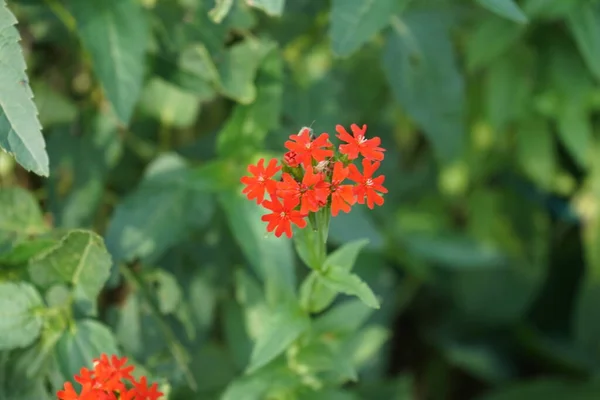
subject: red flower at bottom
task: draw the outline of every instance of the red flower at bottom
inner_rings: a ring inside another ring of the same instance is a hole
[[[276,197],[272,197],[271,201],[266,200],[261,204],[273,213],[267,214],[261,217],[262,221],[268,222],[267,229],[268,232],[275,231],[275,236],[279,238],[284,232],[289,239],[292,235],[291,223],[295,224],[300,228],[304,228],[306,225],[306,215],[294,209],[298,205],[298,201],[290,198],[286,199],[285,198],[282,204]]]

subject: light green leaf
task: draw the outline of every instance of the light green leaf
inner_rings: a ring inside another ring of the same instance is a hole
[[[71,381],[74,375],[78,374],[82,367],[93,368],[93,359],[98,358],[103,354],[112,355],[120,355],[114,335],[109,328],[104,325],[94,320],[87,319],[79,321],[70,329],[65,332],[59,340],[55,349],[55,353],[59,368],[65,381]]]
[[[238,270],[235,277],[236,287],[236,299],[243,307],[245,318],[246,330],[250,338],[255,339],[261,336],[264,330],[268,325],[268,319],[270,314],[270,310],[265,302],[262,292],[262,288],[254,278],[243,270]]]
[[[44,307],[41,297],[37,291],[31,284],[24,282],[20,283],[6,282],[0,282],[0,350],[5,350],[17,348],[27,347],[39,336],[42,326],[42,316],[36,313],[40,309]]]
[[[20,36],[15,26],[17,20],[8,9],[4,0],[0,4],[0,86],[3,90],[0,90],[0,148],[14,155],[15,159],[26,169],[42,176],[49,176],[49,162],[47,154],[36,107],[32,99],[33,95],[25,73],[26,67],[25,60],[19,44]]]
[[[229,13],[234,3],[234,0],[216,0],[215,5],[209,12],[210,18],[217,24],[222,22]]]
[[[254,82],[259,66],[264,57],[274,48],[275,44],[269,41],[248,38],[242,42],[229,47],[226,52],[222,54],[222,60],[217,66],[219,73],[222,94],[242,104],[250,104],[256,99],[257,91]]]
[[[512,46],[523,36],[525,29],[522,25],[517,25],[499,17],[485,18],[470,32],[466,42],[466,47],[467,69],[474,70],[486,66],[496,60]]]
[[[514,0],[477,0],[478,3],[483,7],[500,16],[521,24],[527,23],[528,19],[527,17],[515,2]]]
[[[69,0],[67,4],[76,21],[77,29],[83,45],[90,54],[93,64],[93,68],[103,88],[108,99],[112,104],[119,119],[125,123],[129,122],[140,93],[146,65],[145,55],[148,43],[149,31],[145,14],[140,3],[134,0],[107,0],[90,2],[86,0]]]
[[[219,197],[222,206],[225,211],[232,234],[241,248],[247,260],[258,275],[262,278],[266,285],[267,299],[270,304],[293,295],[295,286],[294,258],[291,246],[291,241],[284,237],[278,238],[266,232],[266,225],[260,218],[267,212],[261,207],[242,196],[241,192],[224,192]]]
[[[329,36],[331,37],[333,52],[340,56],[347,56],[357,50],[382,29],[390,23],[390,17],[395,10],[398,4],[398,0],[333,0],[330,15],[330,25]]]
[[[271,16],[282,16],[285,5],[285,0],[248,0],[247,3],[252,7],[263,10],[267,14]]]
[[[251,355],[250,363],[247,369],[248,373],[254,371],[267,364],[279,355],[304,332],[310,327],[310,321],[307,315],[293,302],[288,302],[273,310],[271,316],[267,322],[265,328],[257,339]]]
[[[325,285],[338,292],[356,296],[366,304],[367,306],[378,309],[380,307],[379,302],[372,291],[366,283],[361,280],[358,276],[349,272],[345,268],[336,265],[329,268],[324,274],[318,275],[319,280]]]
[[[519,162],[526,174],[534,180],[541,187],[550,189],[555,176],[556,164],[556,157],[553,136],[546,121],[542,118],[533,117],[520,124],[517,133],[517,153]]]
[[[345,244],[338,248],[328,256],[325,262],[326,268],[330,266],[337,266],[349,271],[352,269],[361,250],[369,243],[369,239],[360,239]]]
[[[77,115],[77,108],[74,102],[69,97],[53,88],[44,81],[37,81],[32,83],[32,88],[35,95],[34,101],[39,112],[39,119],[42,125],[47,129],[50,125],[63,124],[67,124],[73,122]]]
[[[313,333],[317,335],[324,333],[350,333],[354,332],[362,326],[365,322],[373,313],[373,308],[367,307],[360,299],[351,299],[333,307],[314,321],[313,328]]]
[[[444,163],[451,161],[461,153],[463,145],[464,135],[465,102],[463,77],[457,67],[453,48],[444,16],[437,12],[413,11],[408,13],[401,19],[395,15],[392,20],[392,29],[387,36],[383,59],[383,66],[394,95],[408,115],[422,127],[439,162]]]
[[[573,35],[577,45],[589,69],[598,80],[600,80],[600,4],[590,1],[582,2],[571,8],[567,18],[567,24]]]
[[[174,275],[164,270],[158,269],[150,274],[147,279],[153,283],[149,286],[154,288],[157,299],[157,304],[160,311],[164,314],[174,313],[181,302],[182,298],[182,289]]]
[[[192,126],[196,121],[200,108],[200,99],[194,95],[183,90],[178,87],[159,78],[154,78],[149,81],[141,96],[140,105],[141,111],[157,119],[163,125],[178,128],[187,128]]]
[[[112,262],[101,237],[91,231],[75,230],[67,233],[59,243],[30,261],[29,268],[29,273],[33,282],[42,287],[49,287],[58,283],[69,283],[80,290],[88,300],[94,301],[108,279]]]

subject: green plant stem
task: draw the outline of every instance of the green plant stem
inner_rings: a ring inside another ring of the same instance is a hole
[[[149,305],[152,313],[158,323],[158,325],[166,340],[169,350],[179,366],[183,371],[185,377],[188,384],[193,391],[197,391],[198,387],[197,383],[189,367],[185,358],[185,350],[184,350],[171,329],[163,320],[158,306],[155,302],[140,276],[132,271],[124,265],[120,265],[120,270],[127,280],[136,288],[137,288]]]

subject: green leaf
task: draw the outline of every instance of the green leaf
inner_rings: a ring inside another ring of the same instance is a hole
[[[136,103],[140,94],[145,71],[145,56],[149,35],[149,31],[145,14],[140,3],[134,0],[109,0],[98,2],[90,2],[86,0],[69,0],[67,4],[76,21],[77,29],[83,45],[90,54],[93,64],[93,68],[105,92],[106,96],[113,106],[117,115],[122,122],[128,123],[132,115]]]
[[[173,154],[165,154],[153,162],[148,168],[140,185],[118,205],[110,221],[106,235],[106,245],[116,262],[129,261],[138,258],[148,258],[157,257],[180,240],[190,227],[207,224],[211,216],[213,204],[209,192],[215,188],[213,170],[190,170],[182,158]],[[188,213],[190,209],[196,209],[201,204],[201,213],[195,214],[192,222]]]
[[[600,4],[589,1],[582,2],[571,8],[567,18],[567,24],[586,63],[589,69],[598,80],[600,80]]]
[[[556,165],[556,156],[553,137],[547,122],[542,118],[534,116],[520,124],[517,133],[517,153],[519,162],[526,174],[542,187],[550,189],[555,177]]]
[[[285,0],[251,0],[246,3],[252,7],[263,10],[267,14],[271,16],[277,16],[275,17],[282,16],[285,5]]]
[[[218,133],[217,148],[219,155],[230,158],[243,158],[253,154],[264,147],[264,140],[269,132],[279,127],[279,122],[281,114],[283,87],[283,64],[281,56],[278,52],[273,51],[265,59],[258,72],[257,81],[257,95],[253,103],[249,105],[237,105],[222,130]]]
[[[176,278],[169,272],[162,270],[156,270],[148,276],[148,280],[152,282],[151,287],[155,288],[157,299],[157,303],[160,311],[164,314],[174,313],[176,311],[182,300],[182,291]]]
[[[42,176],[49,176],[49,162],[47,154],[36,107],[32,99],[33,95],[25,73],[26,67],[25,60],[19,44],[20,36],[15,26],[17,20],[8,9],[4,0],[0,4],[0,85],[1,89],[0,94],[0,148],[14,155],[15,159],[26,169]]]
[[[330,25],[329,36],[331,37],[333,52],[340,56],[348,56],[358,49],[382,29],[390,23],[390,17],[395,10],[398,4],[398,0],[333,0],[330,15]]]
[[[261,216],[266,213],[264,209],[253,202],[246,199],[240,192],[224,192],[219,197],[222,206],[225,211],[230,228],[233,235],[249,263],[266,284],[267,298],[270,305],[278,299],[286,298],[294,294],[295,282],[294,259],[290,240],[284,237],[278,238],[266,232],[266,224],[261,220]]]
[[[94,320],[87,319],[85,320],[77,321],[75,325],[64,333],[59,340],[55,349],[55,353],[60,371],[65,381],[71,381],[74,375],[78,374],[82,367],[93,368],[93,359],[98,358],[103,354],[110,356],[120,354],[117,347],[117,344],[112,332],[104,325]]]
[[[77,115],[77,109],[74,102],[68,97],[62,93],[56,90],[46,83],[42,81],[32,83],[32,89],[35,95],[34,101],[39,112],[39,118],[41,125],[47,128],[52,125],[74,122]],[[50,159],[53,157],[50,154]]]
[[[359,329],[373,313],[373,308],[367,307],[360,299],[352,299],[339,304],[318,317],[314,322],[313,327],[313,333],[317,335],[324,333],[352,333]]]
[[[35,198],[28,192],[22,188],[14,187],[0,189],[0,239],[7,237],[15,239],[24,238],[29,236],[46,232],[48,229],[46,225],[40,208]]]
[[[221,56],[222,61],[217,66],[219,73],[222,94],[242,104],[249,104],[253,102],[257,95],[257,91],[254,82],[260,64],[263,59],[276,45],[272,42],[247,38],[247,39],[228,48],[226,52]]]
[[[222,22],[229,13],[234,3],[234,0],[216,0],[215,5],[209,12],[210,18],[217,24]]]
[[[335,266],[331,266],[324,274],[318,275],[319,280],[328,287],[338,292],[356,296],[368,306],[377,309],[380,307],[379,302],[372,291],[367,284],[360,279],[357,275],[351,273],[344,268],[345,267]]]
[[[515,2],[514,0],[477,0],[478,3],[483,7],[500,16],[521,24],[527,23],[528,19],[527,17]]]
[[[41,297],[37,291],[31,284],[24,282],[20,283],[6,282],[0,282],[0,350],[3,350],[27,347],[37,339],[41,331],[43,319],[37,312],[44,307]]]
[[[383,59],[383,66],[394,95],[408,115],[422,127],[438,160],[443,163],[450,162],[462,152],[465,128],[464,123],[465,114],[464,82],[456,63],[454,52],[448,31],[448,25],[441,14],[435,12],[413,11],[406,14],[403,19],[396,16],[392,19],[392,29],[387,36]]]
[[[95,300],[108,278],[112,262],[101,237],[91,231],[75,230],[65,235],[59,243],[30,261],[29,272],[32,281],[38,285],[47,288],[58,283],[69,283],[80,289],[82,294],[91,301]]]
[[[140,105],[140,110],[158,120],[161,124],[169,127],[182,128],[190,128],[195,122],[200,110],[200,99],[193,94],[187,92],[159,78],[153,78],[148,83],[141,96]]]
[[[306,314],[298,308],[297,304],[293,302],[287,302],[274,310],[260,335],[257,339],[251,355],[250,363],[247,369],[248,373],[254,371],[267,364],[274,359],[290,346],[296,339],[310,327],[310,321]]]
[[[525,31],[524,27],[501,18],[494,17],[483,19],[467,37],[466,48],[467,67],[470,71],[486,66],[495,61],[521,38]]]
[[[369,239],[360,239],[345,244],[337,249],[328,256],[325,262],[326,269],[330,266],[337,266],[349,271],[352,269],[361,250],[369,243]]]

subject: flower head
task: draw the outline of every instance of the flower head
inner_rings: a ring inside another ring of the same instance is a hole
[[[251,200],[256,199],[257,204],[262,203],[265,193],[274,194],[277,187],[276,181],[272,178],[281,168],[281,166],[277,166],[277,160],[272,158],[266,168],[264,167],[265,159],[260,159],[257,164],[248,166],[248,170],[253,176],[251,177],[247,176],[241,177],[241,182],[246,185],[242,193],[247,194],[248,199]]]
[[[347,143],[339,145],[339,149],[342,154],[346,154],[350,160],[357,159],[360,153],[365,159],[379,161],[384,159],[383,152],[386,150],[378,146],[380,145],[381,141],[379,137],[375,137],[370,139],[366,139],[365,134],[367,126],[363,124],[362,128],[355,124],[351,124],[352,137],[342,125],[336,125],[337,137]]]
[[[348,178],[358,184],[354,189],[354,192],[357,197],[357,202],[364,205],[366,197],[366,203],[369,208],[373,209],[375,204],[381,206],[384,202],[384,198],[379,194],[388,192],[386,188],[382,186],[385,178],[383,175],[373,178],[373,173],[379,168],[380,164],[379,162],[372,163],[366,158],[362,160],[363,171],[362,175],[354,164],[349,165],[349,173]]]
[[[293,223],[300,228],[304,228],[306,225],[306,215],[295,209],[298,204],[297,200],[291,198],[287,198],[280,202],[275,196],[269,201],[267,200],[263,202],[263,206],[273,212],[262,216],[262,221],[268,222],[267,231],[271,232],[275,231],[275,236],[280,237],[284,232],[288,238],[291,238],[292,234],[291,224]]]
[[[342,185],[342,183],[347,177],[349,173],[349,169],[343,165],[343,163],[338,161],[334,165],[331,181],[329,188],[331,195],[331,211],[333,216],[337,216],[340,210],[346,213],[350,212],[352,206],[356,201],[356,199],[352,185]]]
[[[305,172],[304,176],[301,182],[296,181],[290,174],[286,173],[282,174],[282,182],[278,183],[277,195],[285,200],[290,199],[296,202],[300,203],[300,212],[306,214],[310,211],[315,212],[319,210],[318,200],[327,197],[327,188],[321,173],[315,174],[312,168],[308,168]]]

